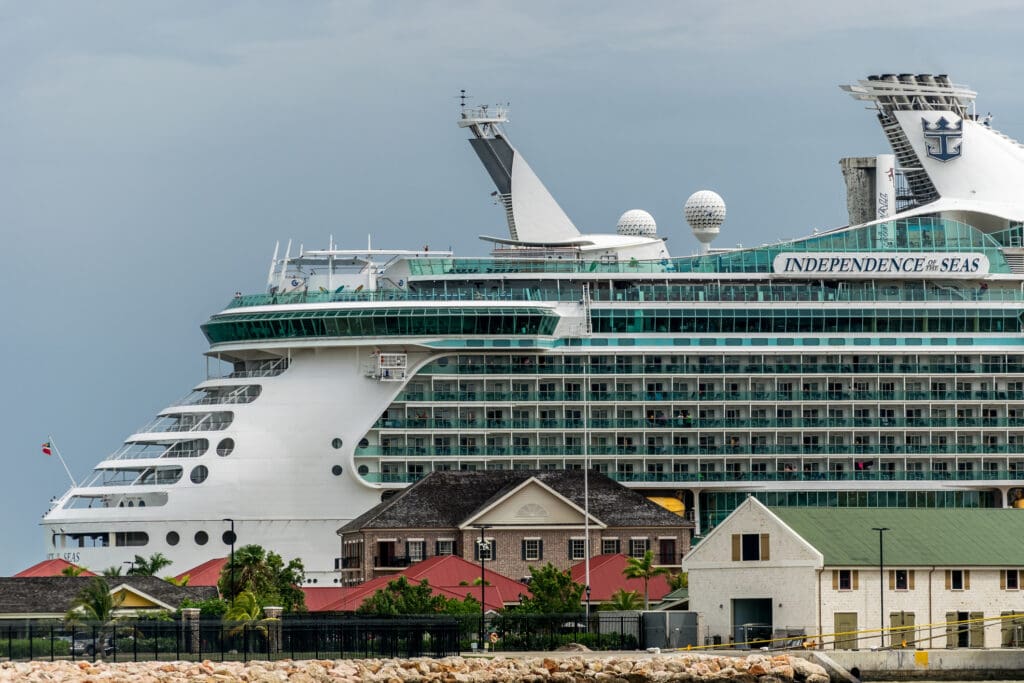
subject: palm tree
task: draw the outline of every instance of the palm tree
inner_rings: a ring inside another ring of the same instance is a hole
[[[641,605],[641,597],[637,591],[627,591],[621,588],[614,593],[609,601],[601,605],[601,610],[626,611],[634,611],[639,609]]]
[[[242,591],[235,598],[233,603],[223,617],[223,621],[232,625],[229,631],[229,635],[236,635],[247,630],[255,630],[264,636],[268,637],[268,630],[267,623],[275,620],[263,617],[262,608],[255,594],[250,591]]]
[[[190,574],[185,575],[180,577],[169,576],[163,577],[165,581],[173,585],[183,587],[188,586],[190,579]]]
[[[656,576],[669,574],[670,570],[666,567],[658,567],[654,565],[654,556],[652,550],[647,550],[642,558],[630,557],[627,558],[627,564],[623,571],[623,575],[627,578],[639,578],[643,580],[644,584],[644,609],[649,610],[649,580]]]
[[[676,572],[668,575],[668,584],[673,591],[685,588],[688,588],[688,573],[684,572]]]
[[[61,570],[61,575],[64,576],[74,577],[82,575],[86,570],[86,568],[76,565],[70,565]]]
[[[104,627],[114,620],[114,612],[120,607],[124,596],[112,596],[110,587],[103,577],[94,577],[73,600],[65,618],[68,622],[87,622],[97,624]]]
[[[148,559],[136,554],[128,573],[128,575],[137,576],[154,576],[163,569],[172,564],[172,561],[159,552],[151,555]]]
[[[101,574],[105,577],[119,577],[123,575],[123,566],[115,565],[102,570]]]

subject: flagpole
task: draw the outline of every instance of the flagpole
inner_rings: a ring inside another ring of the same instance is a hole
[[[64,468],[71,482],[73,487],[77,487],[78,485],[71,473],[67,465],[55,443],[52,435],[48,435],[48,441],[49,445],[57,456]]]

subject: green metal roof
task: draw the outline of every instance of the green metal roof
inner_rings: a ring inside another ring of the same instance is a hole
[[[1024,566],[1024,509],[905,509],[881,508],[857,509],[774,507],[770,510],[803,538],[822,553],[826,566],[877,566],[879,561],[879,533],[872,528],[889,527],[884,533],[884,564],[911,566],[935,565],[946,566]]]

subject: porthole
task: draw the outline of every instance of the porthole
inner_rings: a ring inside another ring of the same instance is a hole
[[[339,449],[343,446],[343,442],[341,438],[336,437],[332,440],[331,444],[334,449]]]
[[[360,449],[364,449],[368,447],[369,443],[368,439],[364,438],[362,438],[359,442],[358,446]]]
[[[363,476],[367,475],[369,471],[369,468],[365,465],[360,465],[357,470],[360,475]]]
[[[169,531],[166,536],[166,541],[168,545],[172,546],[176,546],[180,541],[180,537],[178,533],[174,531]]]
[[[190,479],[193,483],[198,484],[202,483],[208,478],[208,468],[203,465],[198,465],[191,470],[190,475]]]
[[[220,441],[217,446],[217,454],[222,457],[230,455],[233,451],[235,447],[235,441],[231,438],[225,438]]]
[[[331,470],[332,474],[335,476],[339,476],[343,473],[343,469],[342,466],[338,465],[334,465]]]
[[[198,545],[204,545],[208,542],[209,538],[207,532],[203,531],[197,531],[194,537],[195,543]]]
[[[236,542],[237,538],[235,533],[230,530],[226,530],[222,535],[222,540],[225,545],[231,545]]]

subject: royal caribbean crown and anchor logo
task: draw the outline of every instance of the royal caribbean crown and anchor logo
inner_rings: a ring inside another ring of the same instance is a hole
[[[944,162],[961,157],[962,152],[963,134],[963,122],[961,118],[953,124],[943,116],[933,123],[926,119],[922,119],[923,133],[928,157]]]

